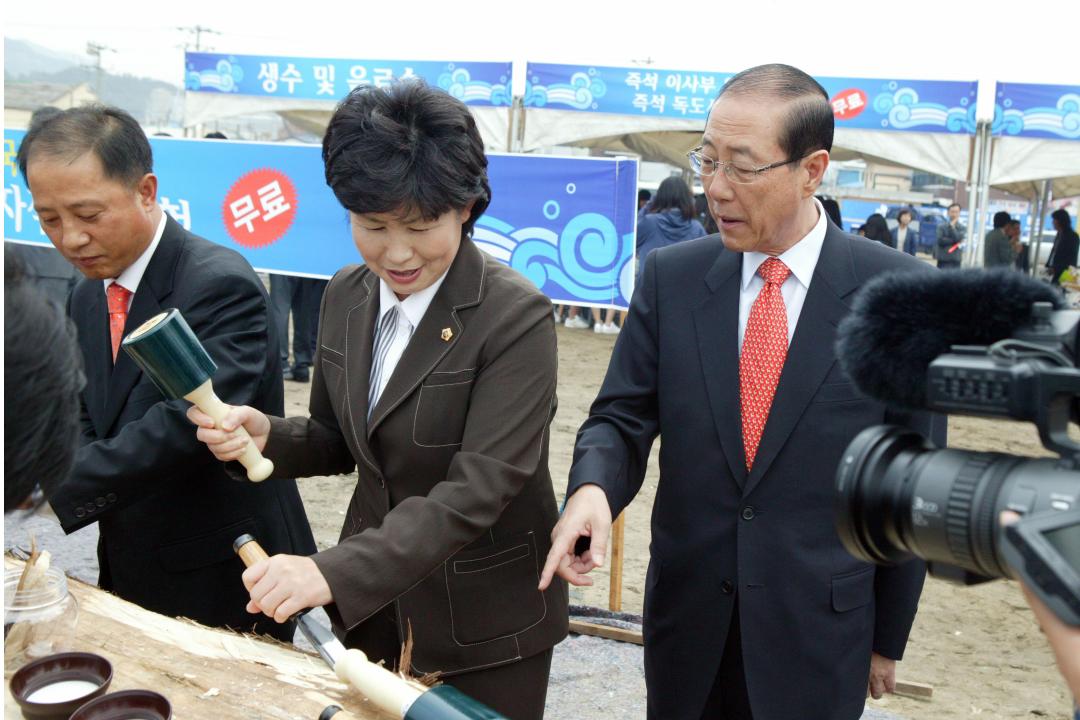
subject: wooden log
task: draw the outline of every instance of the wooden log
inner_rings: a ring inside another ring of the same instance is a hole
[[[609,598],[609,609],[616,612],[621,611],[622,577],[624,554],[624,527],[625,511],[617,517],[612,525],[610,549]]]
[[[571,620],[569,624],[570,633],[600,637],[607,639],[643,645],[643,640],[641,632],[578,620]]]
[[[69,579],[69,589],[79,601],[79,621],[76,633],[76,649],[102,655],[113,664],[114,678],[109,690],[148,689],[164,694],[172,705],[174,717],[225,720],[315,720],[327,705],[339,705],[356,720],[387,720],[392,717],[378,711],[349,686],[338,679],[319,657],[277,642],[206,627],[185,619],[176,619],[150,612],[91,586]],[[9,692],[5,691],[5,717],[20,718],[20,710]],[[23,563],[7,558],[6,567],[19,569]],[[5,668],[8,676],[17,668]]]

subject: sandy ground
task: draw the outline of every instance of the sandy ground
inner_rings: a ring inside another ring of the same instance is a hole
[[[869,702],[865,718],[955,719],[976,716],[983,718],[1069,718],[1067,692],[1053,665],[1053,658],[1014,583],[1002,581],[966,588],[928,579],[906,655],[897,672],[901,679],[933,685],[933,700],[925,701],[894,697]],[[644,686],[640,647],[583,637],[570,639],[557,649],[548,704],[548,718],[644,717]],[[559,409],[552,428],[551,469],[560,501],[565,486],[575,435],[602,380],[614,341],[613,337],[559,327],[558,336],[560,352]],[[655,448],[643,489],[627,511],[622,610],[640,614],[649,540],[649,516],[658,476]],[[1045,454],[1032,427],[1023,424],[956,417],[950,421],[950,446],[981,450],[995,450],[1026,455]],[[354,476],[307,478],[299,484],[319,548],[335,544],[355,480]],[[93,581],[96,570],[93,554],[94,532],[88,529],[66,539],[53,553],[71,558],[65,564],[73,574]],[[572,591],[572,603],[608,607],[607,570],[595,572],[596,584],[591,588]],[[286,382],[286,414],[305,413],[309,385]],[[5,522],[7,544],[19,540],[19,530]]]

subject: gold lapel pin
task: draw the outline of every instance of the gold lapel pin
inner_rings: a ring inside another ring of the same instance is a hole
[[[453,331],[448,327],[442,330],[441,335],[441,339],[445,342],[449,342],[453,336]]]

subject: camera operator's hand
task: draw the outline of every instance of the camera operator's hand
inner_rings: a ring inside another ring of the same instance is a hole
[[[1055,655],[1059,670],[1064,677],[1075,702],[1080,703],[1080,628],[1068,626],[1059,618],[1021,581],[1020,585],[1026,600],[1031,608]],[[1002,525],[1007,525],[1019,520],[1020,516],[1013,512],[1006,511],[1001,514],[1000,520]]]
[[[895,675],[896,661],[885,657],[877,653],[872,653],[867,693],[875,699],[879,699],[886,693],[894,693],[896,685]]]

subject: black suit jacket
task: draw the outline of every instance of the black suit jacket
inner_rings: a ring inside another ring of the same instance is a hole
[[[1080,235],[1070,228],[1058,231],[1049,257],[1046,266],[1051,271],[1051,283],[1058,284],[1062,272],[1069,267],[1077,264],[1078,256],[1080,249]]]
[[[209,625],[251,630],[258,619],[258,630],[291,640],[291,629],[244,611],[248,596],[240,579],[244,566],[232,551],[232,542],[241,533],[252,532],[271,553],[315,553],[313,538],[293,479],[253,484],[233,481],[198,438],[184,413],[191,404],[183,400],[167,401],[122,349],[113,368],[106,298],[102,281],[83,279],[73,292],[68,310],[77,328],[88,381],[82,395],[81,443],[71,475],[50,501],[66,532],[99,522],[100,586],[142,606],[167,615],[185,616]],[[283,386],[277,340],[265,290],[248,263],[237,253],[191,234],[170,218],[133,298],[124,334],[171,306],[179,309],[219,368],[212,379],[216,393],[227,403],[251,405],[272,414],[283,410]]]
[[[599,395],[577,438],[568,494],[589,482],[604,488],[614,516],[630,502],[641,485],[652,440],[661,434],[660,477],[653,507],[651,557],[645,588],[644,626],[649,715],[658,718],[699,718],[721,662],[735,601],[739,604],[746,684],[756,720],[840,720],[861,715],[872,650],[897,660],[902,655],[925,575],[921,561],[894,568],[878,568],[855,559],[844,550],[834,528],[834,477],[842,451],[859,430],[883,422],[901,423],[929,432],[933,415],[900,416],[859,394],[838,366],[834,352],[836,326],[848,312],[853,293],[869,278],[888,269],[931,270],[910,256],[841,231],[830,223],[789,351],[752,471],[747,474],[741,433],[738,328],[742,254],[726,251],[718,234],[660,250],[649,257]],[[935,439],[944,441],[944,424]]]

